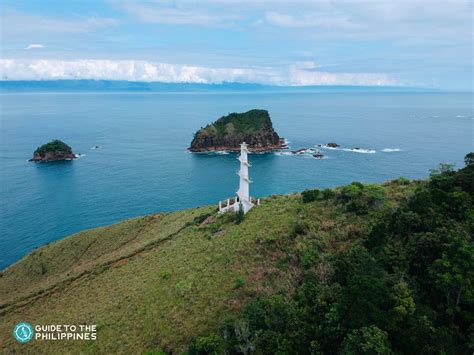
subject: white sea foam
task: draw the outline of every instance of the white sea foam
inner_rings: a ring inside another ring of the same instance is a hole
[[[457,115],[454,117],[459,118],[464,118],[474,120],[474,117],[471,117],[463,115]]]
[[[385,148],[381,150],[383,151],[381,152],[388,152],[386,153],[393,152],[399,152],[402,150],[398,148]]]
[[[342,149],[343,151],[359,153],[364,154],[372,154],[376,153],[376,151],[371,149],[358,148],[354,148],[348,149],[344,148]]]
[[[333,150],[342,150],[342,148],[338,147],[330,147],[324,144],[320,144],[322,145],[315,145],[315,147],[326,149]]]
[[[226,155],[231,153],[228,151],[200,151],[194,152],[187,150],[186,149],[186,153],[192,154],[209,155],[209,156],[216,155]]]
[[[342,151],[359,153],[364,154],[372,154],[376,153],[376,151],[372,149],[358,148],[350,148],[334,147],[330,147],[325,144],[320,144],[322,145],[315,145],[315,147],[316,147],[329,150],[338,150]]]
[[[316,152],[320,152],[317,149],[313,148],[308,148],[304,149],[293,150],[291,153],[291,154],[298,155],[303,155],[314,154]],[[292,153],[295,152],[297,153]]]
[[[328,157],[324,156],[318,158],[314,157],[315,154],[319,154],[321,153],[319,149],[314,148],[310,147],[311,148],[305,148],[291,151],[285,150],[287,151],[280,151],[274,152],[275,155],[282,156],[296,156],[304,158],[308,158],[315,159],[313,158],[320,159],[325,159]]]

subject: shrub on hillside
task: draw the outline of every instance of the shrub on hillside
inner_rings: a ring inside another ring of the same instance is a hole
[[[236,289],[240,288],[245,285],[245,281],[244,278],[239,276],[240,277],[236,277],[234,281],[234,285],[233,288]]]
[[[314,189],[312,190],[306,190],[302,192],[302,199],[303,203],[307,203],[318,200],[319,196],[320,198],[321,191],[318,189]]]
[[[320,190],[318,189],[312,189],[310,190],[306,190],[301,193],[303,203],[307,203],[320,200],[328,200],[334,197],[335,196],[335,192],[331,189]]]
[[[245,216],[243,209],[243,208],[242,204],[240,204],[238,213],[237,211],[235,215],[235,223],[238,224],[239,224],[244,220]]]
[[[371,184],[365,185],[359,182],[354,182],[346,186],[341,189],[340,199],[346,203],[348,211],[353,212],[359,214],[366,214],[370,208],[374,207],[380,204],[383,199],[383,192],[384,190],[382,186],[378,185]]]
[[[402,185],[408,185],[410,184],[410,180],[408,178],[401,176],[403,177],[400,177],[396,180],[395,180],[397,184]]]
[[[194,355],[221,354],[221,349],[223,345],[223,339],[219,335],[215,334],[211,334],[207,336],[198,337],[194,342],[192,342],[188,350],[188,355]]]
[[[298,220],[297,219],[294,223],[290,233],[290,237],[293,238],[299,235],[301,235],[305,233],[306,227],[304,223]]]
[[[332,198],[336,195],[334,191],[335,190],[330,189],[327,189],[323,190],[321,195],[323,200],[328,200]]]
[[[200,215],[199,215],[195,217],[193,221],[195,225],[199,225],[203,223],[206,219],[215,214],[213,213],[205,213]]]

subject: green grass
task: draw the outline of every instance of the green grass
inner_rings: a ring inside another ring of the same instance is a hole
[[[400,183],[395,181],[384,185],[380,190],[383,203],[372,206],[363,215],[347,211],[347,205],[341,202],[341,189],[336,190],[334,195],[326,199],[303,203],[301,195],[272,196],[262,200],[262,205],[250,211],[240,223],[236,223],[234,214],[217,216],[215,205],[165,214],[159,214],[133,219],[115,225],[85,231],[38,249],[4,271],[0,278],[0,343],[7,352],[27,349],[33,352],[50,353],[78,352],[91,353],[139,352],[164,350],[183,351],[196,336],[214,331],[228,314],[236,314],[247,300],[263,295],[270,295],[282,291],[290,296],[301,275],[301,269],[296,266],[299,261],[315,257],[309,252],[316,246],[321,254],[345,250],[354,238],[368,230],[385,209],[392,209],[412,193],[418,182]],[[79,341],[33,341],[25,345],[17,343],[11,335],[12,328],[19,320],[37,324],[98,324],[98,340],[93,342]]]

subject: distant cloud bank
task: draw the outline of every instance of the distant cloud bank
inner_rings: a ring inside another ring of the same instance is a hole
[[[1,80],[68,80],[77,79],[114,80],[136,81],[145,82],[189,83],[200,83],[209,84],[227,82],[256,83],[274,85],[304,86],[309,85],[358,85],[377,86],[400,85],[397,81],[389,75],[374,73],[337,73],[316,71],[314,63],[303,62],[294,64],[284,68],[261,67],[243,68],[215,68],[152,62],[136,60],[40,60],[0,59],[0,66]]]

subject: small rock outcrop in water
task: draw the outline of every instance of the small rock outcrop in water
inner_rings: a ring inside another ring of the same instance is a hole
[[[309,148],[303,148],[296,150],[292,150],[291,153],[295,155],[300,155],[305,153],[308,149]]]
[[[65,143],[60,140],[55,140],[43,145],[35,150],[33,157],[28,161],[43,162],[48,162],[64,160],[71,160],[76,158],[76,155],[72,152],[72,148]]]
[[[336,148],[340,147],[340,145],[336,143],[330,142],[332,143],[327,143],[326,146],[332,148]]]
[[[241,143],[245,141],[248,145],[249,150],[253,152],[262,152],[286,148],[284,141],[274,130],[268,111],[264,110],[255,109],[244,113],[232,113],[219,119],[196,132],[189,148],[191,152],[228,151],[239,151]]]

